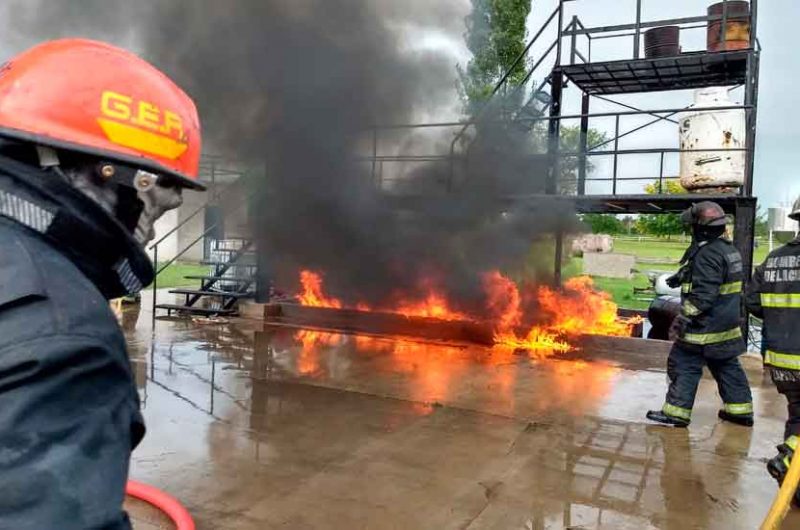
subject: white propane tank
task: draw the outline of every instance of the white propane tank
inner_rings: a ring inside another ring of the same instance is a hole
[[[680,121],[681,168],[680,181],[682,186],[690,192],[701,192],[705,189],[737,187],[744,185],[745,151],[696,151],[705,150],[745,149],[746,129],[745,113],[743,109],[698,112],[688,115]],[[695,91],[695,107],[700,108],[733,106],[726,88],[713,87]],[[694,150],[694,152],[682,152],[685,150]]]
[[[676,288],[670,287],[666,282],[668,278],[672,276],[672,274],[662,274],[657,277],[655,284],[655,291],[658,296],[681,296],[681,291],[680,287]]]

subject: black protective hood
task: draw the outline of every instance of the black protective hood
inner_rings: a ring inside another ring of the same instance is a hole
[[[96,285],[106,298],[112,299],[137,292],[152,282],[154,275],[153,266],[143,249],[123,226],[91,199],[74,188],[56,174],[0,155],[0,215],[11,219],[35,232],[68,258]]]

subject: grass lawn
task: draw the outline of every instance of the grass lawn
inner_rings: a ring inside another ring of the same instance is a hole
[[[646,275],[637,272],[632,280],[609,278],[593,277],[594,283],[597,289],[607,292],[612,295],[614,302],[619,306],[628,309],[647,309],[652,298],[645,295],[634,295],[634,287],[645,288],[649,286],[649,281]],[[582,258],[574,258],[564,266],[562,273],[565,279],[582,275],[583,266],[582,262]]]
[[[633,255],[648,261],[636,263],[637,272],[631,280],[595,277],[594,281],[598,288],[611,294],[615,302],[621,307],[629,309],[646,309],[649,305],[653,295],[634,295],[634,287],[644,288],[649,286],[647,273],[653,271],[671,272],[677,270],[676,261],[680,259],[689,244],[688,240],[682,241],[678,238],[671,240],[638,240],[626,238],[621,240],[617,238],[614,242],[614,252]],[[564,269],[564,276],[569,277],[581,274],[583,261],[579,258],[574,258]],[[762,242],[755,250],[754,261],[756,265],[762,263],[768,254],[768,246]]]
[[[609,278],[594,278],[595,285],[599,289],[610,293],[616,304],[620,307],[628,309],[647,309],[652,301],[653,296],[644,294],[634,294],[634,287],[645,288],[650,285],[648,278],[642,274],[636,274],[632,280]]]
[[[655,259],[662,258],[667,262],[672,261],[679,260],[690,243],[687,237],[687,241],[681,241],[677,238],[672,240],[646,240],[640,241],[633,239],[625,239],[615,238],[614,243],[614,253],[632,254],[639,258]],[[768,253],[768,246],[762,242],[755,250],[754,257],[755,264],[759,264],[764,261]]]
[[[200,280],[188,280],[184,276],[194,275],[192,276],[209,275],[211,267],[192,263],[175,262],[171,265],[158,276],[158,288],[182,288],[200,287]]]

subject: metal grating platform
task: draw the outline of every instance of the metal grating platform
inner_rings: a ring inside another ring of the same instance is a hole
[[[528,195],[506,196],[494,198],[499,208],[512,207],[521,207],[537,208],[543,205],[551,205],[554,201],[564,204],[565,208],[571,209],[577,213],[645,214],[662,213],[678,213],[688,208],[693,204],[705,200],[717,202],[727,212],[732,214],[741,206],[755,207],[756,198],[732,194],[695,194],[673,195],[622,194],[612,195],[561,195],[532,194]],[[394,208],[416,211],[428,211],[430,207],[429,198],[424,196],[405,195],[386,198],[387,204]]]
[[[750,50],[711,53],[701,52],[685,54],[671,58],[644,59],[567,65],[562,67],[564,74],[587,94],[619,94],[702,88],[713,86],[729,86],[742,84],[746,81],[747,61]]]
[[[594,195],[574,196],[570,197],[574,202],[576,211],[580,213],[648,214],[657,213],[677,213],[689,208],[692,204],[702,201],[716,201],[728,214],[734,214],[739,206],[746,206],[755,207],[756,198],[736,195],[727,195],[683,194],[685,195]]]

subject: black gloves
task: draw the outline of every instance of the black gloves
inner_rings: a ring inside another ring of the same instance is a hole
[[[683,315],[678,315],[673,321],[669,331],[669,340],[674,341],[684,336],[687,328],[691,320],[687,317]]]

